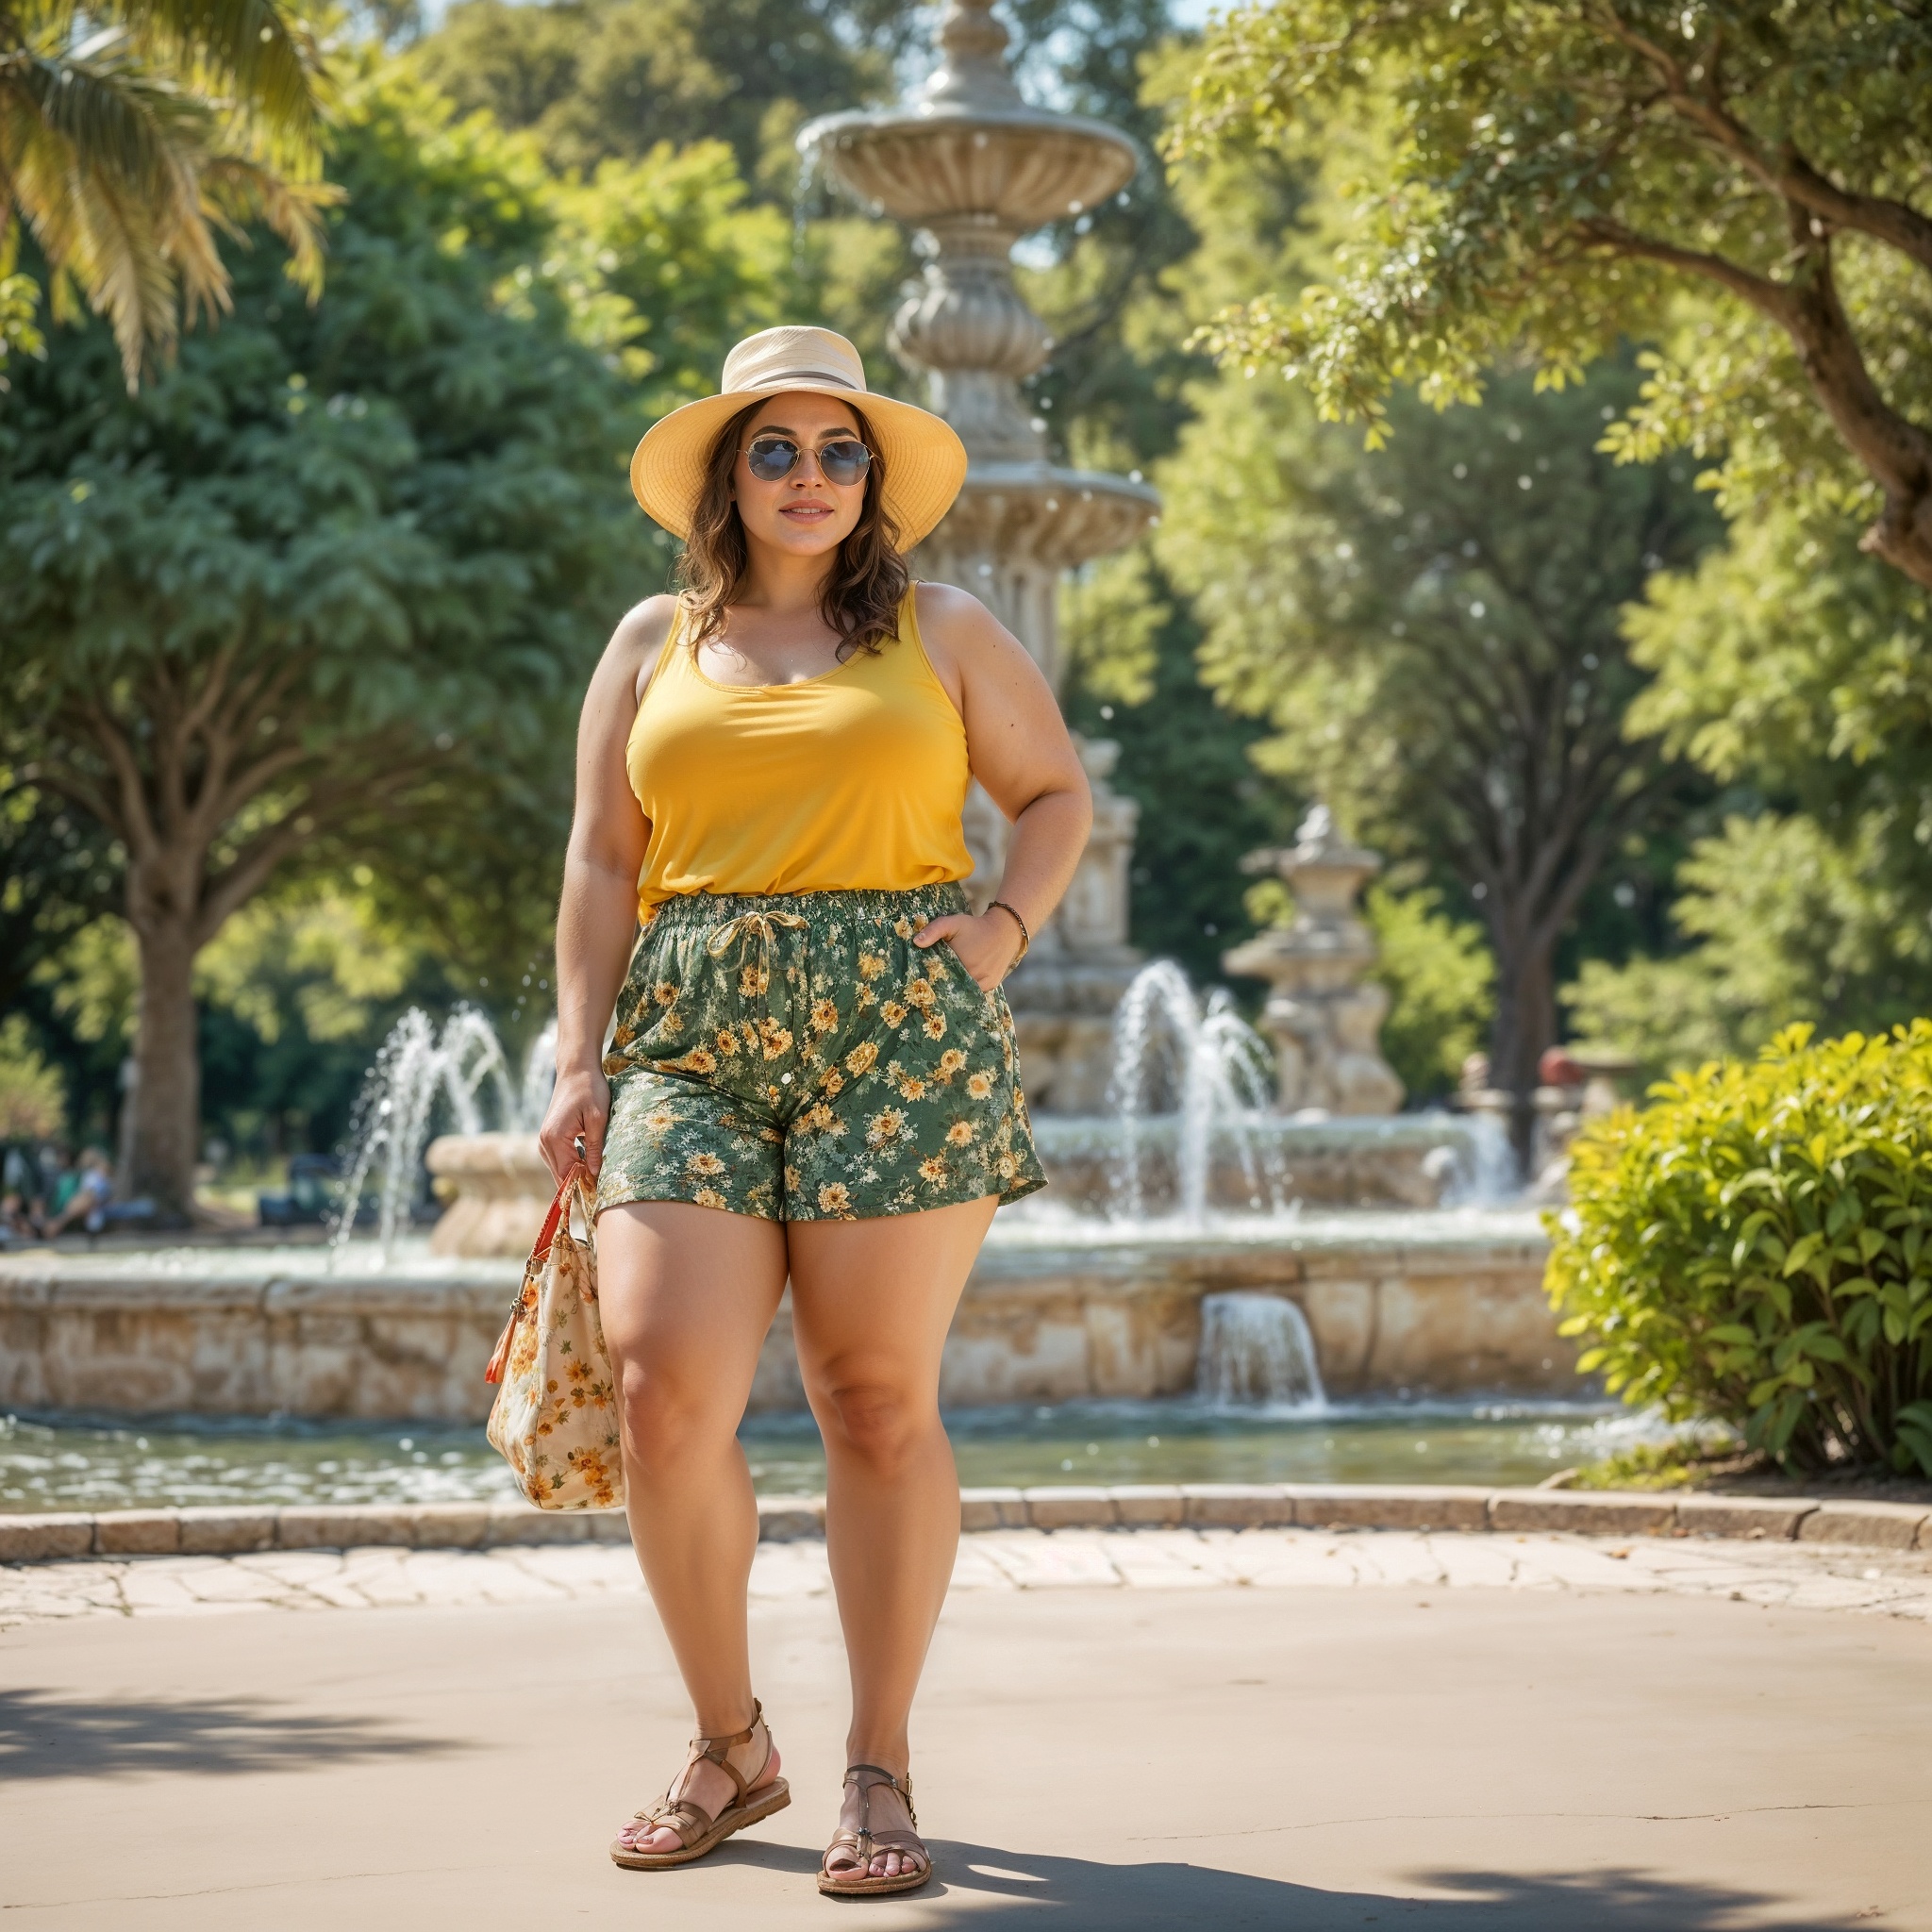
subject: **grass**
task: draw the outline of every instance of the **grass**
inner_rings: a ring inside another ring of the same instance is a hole
[[[1713,1481],[1757,1472],[1763,1459],[1730,1437],[1702,1432],[1663,1441],[1637,1442],[1600,1461],[1579,1468],[1563,1486],[1570,1490],[1656,1491],[1697,1488]]]

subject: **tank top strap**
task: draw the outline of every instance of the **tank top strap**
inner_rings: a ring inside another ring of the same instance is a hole
[[[633,721],[633,729],[657,692],[663,687],[690,681],[691,652],[683,646],[688,614],[681,597],[675,605],[671,625],[656,659]]]

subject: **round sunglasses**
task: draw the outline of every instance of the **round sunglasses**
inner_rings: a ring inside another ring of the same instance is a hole
[[[797,441],[775,433],[756,437],[743,452],[752,475],[762,482],[777,482],[791,474],[800,462],[803,452]],[[815,451],[821,472],[829,483],[846,488],[863,481],[872,463],[872,452],[857,439],[840,439],[826,443]]]

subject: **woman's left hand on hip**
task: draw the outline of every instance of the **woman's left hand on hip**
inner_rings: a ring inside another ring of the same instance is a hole
[[[927,949],[943,940],[949,942],[964,967],[983,991],[996,990],[1015,963],[1022,949],[1022,937],[1014,920],[996,908],[984,914],[947,914],[931,922],[915,936],[915,944]]]

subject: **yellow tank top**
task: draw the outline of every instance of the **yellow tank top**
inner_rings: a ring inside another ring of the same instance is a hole
[[[841,889],[902,890],[967,877],[974,868],[960,823],[970,772],[964,723],[928,659],[918,626],[914,594],[909,588],[898,612],[899,637],[812,678],[786,685],[742,687],[721,684],[704,674],[684,639],[684,613],[675,620],[627,737],[626,774],[651,827],[639,889],[640,918],[648,922],[662,900],[686,892],[785,893]]]

